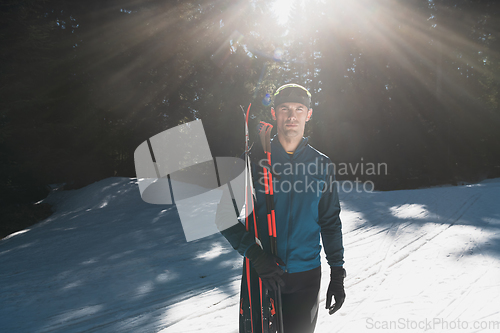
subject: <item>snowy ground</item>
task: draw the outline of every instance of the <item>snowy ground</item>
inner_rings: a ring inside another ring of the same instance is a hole
[[[75,191],[54,192],[48,199],[57,209],[53,216],[31,228],[0,241],[0,332],[237,332],[238,298],[242,259],[219,234],[189,243],[185,241],[177,212],[174,207],[150,205],[141,201],[135,180],[126,178],[110,178]],[[341,193],[342,212],[347,278],[345,282],[347,298],[342,310],[330,317],[322,307],[315,332],[414,331],[500,332],[500,179],[468,186],[371,193]],[[323,308],[329,277],[328,268],[324,261],[321,302]]]

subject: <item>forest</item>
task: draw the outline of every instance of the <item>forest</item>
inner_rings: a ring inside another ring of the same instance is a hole
[[[269,98],[275,89],[287,82],[304,85],[312,93],[313,115],[306,128],[309,144],[330,157],[334,164],[351,166],[336,175],[338,180],[373,181],[375,191],[384,191],[470,183],[500,176],[500,96],[498,92],[500,69],[500,2],[488,0],[293,0],[289,1],[237,0],[105,0],[2,0],[0,4],[0,171],[0,237],[22,229],[51,214],[51,206],[35,204],[54,189],[76,189],[109,177],[135,177],[134,150],[149,137],[180,124],[198,119],[202,120],[213,156],[240,156],[244,148],[244,120],[240,109],[251,104],[252,130],[260,120],[272,123]],[[383,172],[362,172],[362,167],[384,165]]]

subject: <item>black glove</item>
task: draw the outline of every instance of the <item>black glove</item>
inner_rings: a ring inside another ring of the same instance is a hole
[[[277,264],[283,265],[284,267],[285,264],[280,258],[274,255],[265,253],[258,244],[254,244],[248,249],[246,253],[246,257],[250,260],[257,273],[261,279],[263,283],[268,290],[278,290],[278,283],[282,288],[285,284],[280,276],[284,274],[284,272]]]
[[[330,315],[334,313],[340,309],[344,302],[346,296],[345,294],[343,282],[346,275],[346,270],[342,267],[331,267],[331,280],[327,291],[326,304],[326,309],[329,309],[329,313]],[[335,300],[335,304],[331,307],[332,295]]]

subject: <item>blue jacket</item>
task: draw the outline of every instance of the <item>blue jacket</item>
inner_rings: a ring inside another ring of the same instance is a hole
[[[285,262],[286,266],[281,268],[290,273],[302,272],[317,268],[320,264],[320,234],[329,266],[343,266],[343,249],[339,201],[332,163],[328,157],[307,144],[308,140],[304,138],[292,155],[285,152],[276,135],[271,142],[273,172],[280,176],[278,181],[275,176],[273,181],[278,250],[278,256]],[[267,221],[264,189],[262,180],[261,167],[256,168],[253,178],[257,201],[256,209],[259,223],[260,240],[265,251],[270,252],[270,243],[267,234]],[[255,243],[255,236],[250,232],[246,232],[243,224],[239,223],[221,232],[238,252],[244,256],[250,246]]]

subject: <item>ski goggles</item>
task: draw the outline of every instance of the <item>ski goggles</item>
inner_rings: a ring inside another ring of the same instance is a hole
[[[274,95],[274,106],[276,107],[281,104],[289,102],[294,103],[300,103],[304,105],[309,109],[311,104],[311,95],[309,91],[305,88],[297,84],[286,84],[277,89]]]

